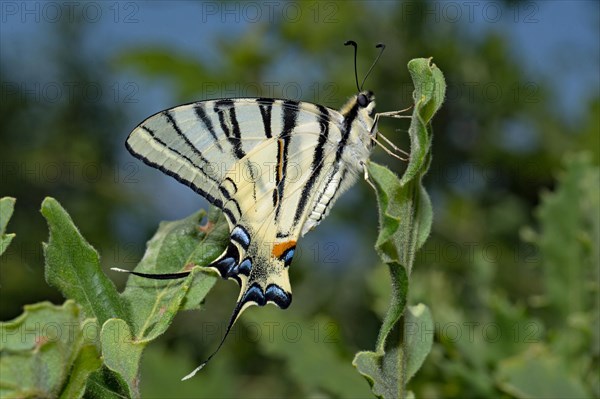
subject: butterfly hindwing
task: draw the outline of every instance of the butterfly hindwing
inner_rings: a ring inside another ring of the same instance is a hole
[[[231,232],[231,241],[228,249],[221,258],[214,262],[223,277],[235,279],[241,286],[239,301],[241,311],[246,303],[262,305],[269,302],[286,309],[291,301],[291,288],[288,277],[288,268],[294,255],[296,243],[302,232],[302,227],[310,211],[311,197],[315,192],[306,187],[318,188],[329,170],[323,166],[328,165],[334,160],[336,143],[328,141],[328,136],[321,133],[327,129],[340,132],[335,126],[326,129],[326,113],[315,119],[314,113],[307,113],[285,123],[281,132],[272,136],[256,146],[243,157],[238,164],[242,169],[232,168],[225,178],[236,190],[224,204],[224,208],[236,202],[243,211]]]

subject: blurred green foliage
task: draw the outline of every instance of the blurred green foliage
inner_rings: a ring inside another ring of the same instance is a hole
[[[14,233],[6,233],[6,229],[8,222],[12,216],[14,210],[15,198],[6,197],[0,199],[0,255],[2,255],[8,247],[12,241],[15,235]]]
[[[52,103],[43,100],[39,86],[44,82],[33,82],[27,86],[19,81],[8,60],[2,59],[0,74],[4,92],[0,109],[0,134],[3,143],[0,147],[1,173],[1,194],[17,198],[19,205],[13,217],[14,231],[19,238],[6,252],[0,268],[3,272],[2,295],[11,299],[0,301],[0,313],[3,319],[20,313],[23,304],[51,299],[58,303],[62,300],[60,294],[43,282],[43,255],[41,242],[47,239],[47,230],[38,212],[42,200],[49,195],[59,198],[77,220],[81,221],[79,225],[103,250],[111,251],[119,245],[114,239],[116,233],[115,220],[117,213],[122,211],[135,212],[133,200],[123,186],[119,168],[117,148],[121,147],[122,112],[109,95],[100,96],[98,101],[84,101],[81,92],[73,89],[74,96],[62,96]],[[85,44],[81,33],[86,28],[79,24],[57,24],[54,34],[56,47],[48,50],[49,55],[46,63],[57,68],[56,81],[51,81],[48,85],[67,83],[108,88],[108,78],[103,74],[103,63],[92,63],[83,56]]]
[[[449,88],[446,104],[435,118],[432,165],[424,182],[432,196],[434,217],[431,236],[415,260],[409,302],[428,304],[436,324],[432,352],[409,386],[417,397],[463,397],[600,396],[598,316],[598,183],[600,99],[597,95],[584,109],[583,118],[570,122],[553,107],[553,86],[525,69],[512,52],[506,33],[498,28],[477,36],[458,25],[438,22],[415,10],[408,18],[394,2],[375,7],[366,2],[336,3],[335,22],[305,17],[292,24],[278,19],[273,24],[257,23],[236,30],[214,42],[201,42],[217,59],[158,46],[128,49],[109,63],[91,62],[82,57],[86,25],[58,25],[52,60],[64,81],[102,81],[110,67],[143,74],[145,86],[167,80],[179,102],[205,99],[206,83],[297,82],[304,88],[319,81],[318,91],[304,90],[301,99],[337,108],[354,92],[351,54],[340,45],[349,38],[359,42],[359,73],[364,73],[376,52],[371,45],[384,40],[389,47],[365,86],[377,94],[378,111],[408,107],[412,89],[404,66],[409,59],[432,56],[445,75]],[[178,380],[209,353],[219,336],[214,324],[228,317],[237,294],[235,284],[218,283],[207,298],[206,310],[180,314],[163,337],[143,356],[140,388],[144,397],[270,397],[293,396],[366,397],[369,386],[356,374],[345,374],[355,352],[374,343],[390,292],[385,269],[377,261],[372,246],[376,236],[376,206],[369,187],[359,183],[316,232],[352,232],[361,239],[347,248],[365,255],[345,265],[314,267],[309,255],[294,263],[291,279],[294,287],[294,305],[286,312],[266,308],[249,310],[239,321],[235,336],[199,377],[180,385]],[[47,229],[37,210],[44,196],[55,196],[67,208],[87,239],[104,254],[119,245],[115,219],[127,214],[132,224],[149,233],[157,227],[147,200],[112,179],[123,140],[132,126],[123,125],[123,109],[112,102],[60,102],[45,106],[25,92],[3,98],[0,113],[2,193],[19,199],[8,231],[18,233],[0,260],[1,292],[0,311],[3,321],[19,315],[24,304],[50,299],[59,304],[63,300],[44,283],[40,241],[47,240]],[[34,170],[36,163],[73,162],[102,164],[103,178],[95,182],[35,179],[36,174],[11,171],[8,166],[20,163]],[[323,346],[329,369],[299,373],[299,365],[311,366],[314,354],[282,334],[289,321],[300,323],[303,338],[310,333],[311,344]],[[402,147],[407,149],[406,125],[384,120],[380,130]],[[376,150],[375,159],[401,174],[404,165]],[[355,395],[331,387],[325,377],[347,379],[347,389],[356,386]],[[496,102],[479,89],[489,82],[504,90]],[[10,63],[2,59],[1,82],[14,81]],[[511,142],[511,133],[529,138],[526,146]],[[102,267],[114,266],[112,257],[101,258]],[[300,4],[309,16],[316,3]],[[412,7],[428,7],[427,2],[413,2]],[[516,7],[519,2],[507,2],[506,7]]]

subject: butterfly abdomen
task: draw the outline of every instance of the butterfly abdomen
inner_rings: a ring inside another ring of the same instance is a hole
[[[341,119],[337,122],[341,135],[335,147],[335,157],[333,166],[323,180],[318,189],[310,207],[310,211],[302,230],[302,236],[319,224],[328,214],[335,201],[350,187],[356,182],[363,170],[363,166],[369,157],[372,148],[370,136],[370,130],[373,125],[373,121],[370,114],[374,105],[367,107],[361,107],[357,100],[357,96],[353,96],[340,111]]]

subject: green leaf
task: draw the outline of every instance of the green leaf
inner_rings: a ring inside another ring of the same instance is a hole
[[[46,219],[50,230],[50,235],[48,243],[44,245],[44,253],[46,261],[45,273],[47,282],[60,290],[66,298],[75,300],[81,306],[88,317],[95,317],[100,325],[110,318],[114,317],[123,318],[127,317],[126,311],[113,283],[103,273],[100,266],[99,256],[95,249],[84,239],[65,210],[55,199],[48,197],[42,203],[41,212]]]
[[[407,380],[410,380],[422,365],[432,348],[434,331],[434,325],[431,313],[427,306],[422,303],[417,305],[408,307],[404,323],[404,338],[406,351],[407,365]]]
[[[405,268],[396,263],[387,263],[392,279],[392,294],[389,306],[381,327],[376,346],[376,352],[366,351],[357,352],[352,363],[367,380],[372,387],[372,391],[377,397],[392,398],[405,397],[404,386],[408,380],[406,372],[406,358],[403,354],[403,348],[393,344],[386,352],[386,342],[397,324],[405,308],[408,289],[408,278]]]
[[[13,213],[14,209],[15,202],[15,198],[5,197],[0,199],[0,255],[2,255],[10,244],[15,235],[14,233],[6,234],[6,228],[9,221]]]
[[[146,252],[135,270],[139,272],[152,273],[169,273],[192,269],[196,265],[205,266],[222,253],[228,241],[229,228],[220,211],[212,210],[205,225],[200,224],[206,213],[202,210],[184,219],[161,223],[158,230],[148,243]],[[187,278],[178,280],[153,280],[131,275],[122,296],[130,308],[132,316],[132,331],[137,340],[150,341],[162,334],[167,329],[179,309],[196,309],[218,279],[212,270],[194,270]]]
[[[409,381],[420,368],[430,351],[433,343],[434,328],[432,316],[428,308],[422,304],[414,306],[408,306],[403,325],[403,344],[398,347],[391,347],[382,355],[372,352],[360,352],[355,358],[355,365],[361,373],[366,376],[372,387],[373,393],[378,397],[388,398],[393,397],[410,397],[410,392],[406,392],[401,384]]]
[[[428,169],[431,161],[430,151],[432,136],[430,120],[443,102],[446,87],[442,72],[428,59],[416,59],[409,62],[408,67],[414,83],[414,106],[409,133],[411,145],[411,156],[405,172],[401,179],[388,169],[373,162],[368,163],[368,172],[376,192],[379,208],[380,231],[375,246],[377,253],[389,267],[392,283],[392,298],[378,337],[375,352],[358,352],[353,363],[370,384],[375,395],[386,398],[407,397],[406,384],[418,369],[424,360],[431,347],[431,341],[417,341],[409,339],[388,346],[388,339],[400,320],[405,308],[408,289],[408,282],[416,252],[424,243],[430,232],[433,214],[430,200],[421,183],[422,177]],[[424,318],[420,322],[428,325],[432,324],[430,312],[420,307],[415,307],[416,315],[410,312],[406,315],[404,323],[417,318]]]
[[[496,379],[499,386],[503,391],[517,398],[583,398],[592,397],[579,380],[569,374],[563,359],[551,354],[543,345],[535,345],[525,352],[500,362],[496,374]]]
[[[379,398],[397,398],[405,396],[402,391],[405,378],[403,371],[404,367],[400,363],[405,360],[400,356],[398,346],[390,349],[383,355],[373,352],[364,351],[357,353],[354,359],[353,364],[358,370],[368,381],[374,395]]]
[[[415,89],[413,94],[414,106],[411,124],[409,128],[409,133],[411,153],[408,166],[401,180],[401,185],[405,185],[419,175],[423,175],[427,171],[430,161],[430,151],[432,136],[430,121],[433,116],[441,106],[445,97],[446,85],[442,72],[428,59],[412,59],[408,64],[408,68],[412,78]]]
[[[430,231],[433,215],[430,200],[420,183],[420,178],[416,181],[411,181],[402,186],[397,176],[385,167],[370,161],[368,167],[369,175],[376,188],[379,210],[380,231],[375,246],[378,254],[385,263],[397,262],[410,273],[416,250],[424,243]]]
[[[229,226],[223,214],[218,208],[213,207],[209,209],[206,224],[200,228],[201,230],[200,239],[192,253],[188,256],[187,263],[201,266],[205,266],[209,264],[223,252],[229,242]],[[189,310],[198,309],[206,296],[215,283],[220,277],[211,269],[204,269],[204,273],[199,273],[195,274],[194,278],[182,304],[181,310]]]
[[[6,231],[7,224],[12,216],[16,199],[11,197],[4,197],[0,199],[0,235],[4,235]]]
[[[129,389],[128,396],[133,397],[139,397],[139,383],[138,370],[142,352],[147,342],[140,342],[134,339],[129,327],[125,321],[120,319],[109,319],[102,327],[100,337],[102,348],[102,356],[105,366],[123,379],[126,383]]]
[[[88,379],[84,396],[87,399],[121,399],[131,397],[129,387],[121,376],[106,367],[102,367],[101,369],[92,373]]]
[[[59,398],[69,399],[72,398],[82,398],[85,391],[88,379],[91,374],[103,365],[95,345],[84,345],[81,349],[73,365],[71,374],[69,375],[69,379]],[[86,331],[84,327],[82,331]]]
[[[108,320],[103,326],[101,331],[102,353],[105,365],[113,374],[112,378],[117,380],[117,387],[125,386],[128,396],[139,397],[139,369],[141,354],[147,344],[165,332],[178,311],[185,309],[196,309],[218,279],[212,270],[195,267],[207,265],[223,252],[228,241],[229,227],[221,212],[214,208],[209,213],[206,224],[200,225],[207,212],[202,210],[180,220],[161,223],[158,230],[149,242],[145,253],[135,270],[146,273],[168,273],[191,270],[190,275],[182,279],[170,280],[154,280],[131,275],[123,292],[121,298],[131,312],[131,322],[116,318]],[[95,392],[94,395],[103,395],[107,392]],[[102,381],[96,385],[102,386]]]
[[[79,397],[82,390],[67,382],[77,373],[82,377],[85,385],[85,378],[81,362],[85,363],[86,369],[90,372],[99,366],[99,357],[95,347],[88,342],[81,327],[82,316],[79,306],[69,299],[61,306],[56,306],[47,302],[25,306],[23,314],[14,320],[0,323],[0,370],[0,396],[4,398],[57,397],[61,395],[61,390],[65,385],[69,392],[68,397]]]

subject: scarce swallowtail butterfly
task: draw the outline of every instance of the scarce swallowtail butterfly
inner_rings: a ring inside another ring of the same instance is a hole
[[[374,94],[359,87],[356,69],[357,44],[348,40],[354,48],[355,75],[358,92],[338,111],[317,104],[270,98],[241,98],[200,101],[165,110],[146,119],[130,133],[125,144],[130,153],[147,164],[160,170],[188,186],[223,212],[230,228],[230,241],[224,252],[208,266],[217,270],[223,278],[235,280],[240,286],[240,294],[225,334],[218,347],[209,358],[184,379],[190,378],[216,354],[240,314],[251,305],[263,306],[270,302],[285,310],[293,299],[287,271],[293,259],[298,239],[320,223],[328,214],[332,206],[344,191],[354,184],[362,174],[368,179],[365,165],[378,138],[377,121],[380,116],[401,117],[399,111],[376,114]],[[185,277],[190,273],[150,274],[127,271],[138,276],[157,279],[172,279]],[[386,47],[379,43],[380,53],[364,78],[362,85]],[[382,138],[397,151],[401,151],[388,140]],[[391,155],[401,158],[390,150],[386,149]]]

